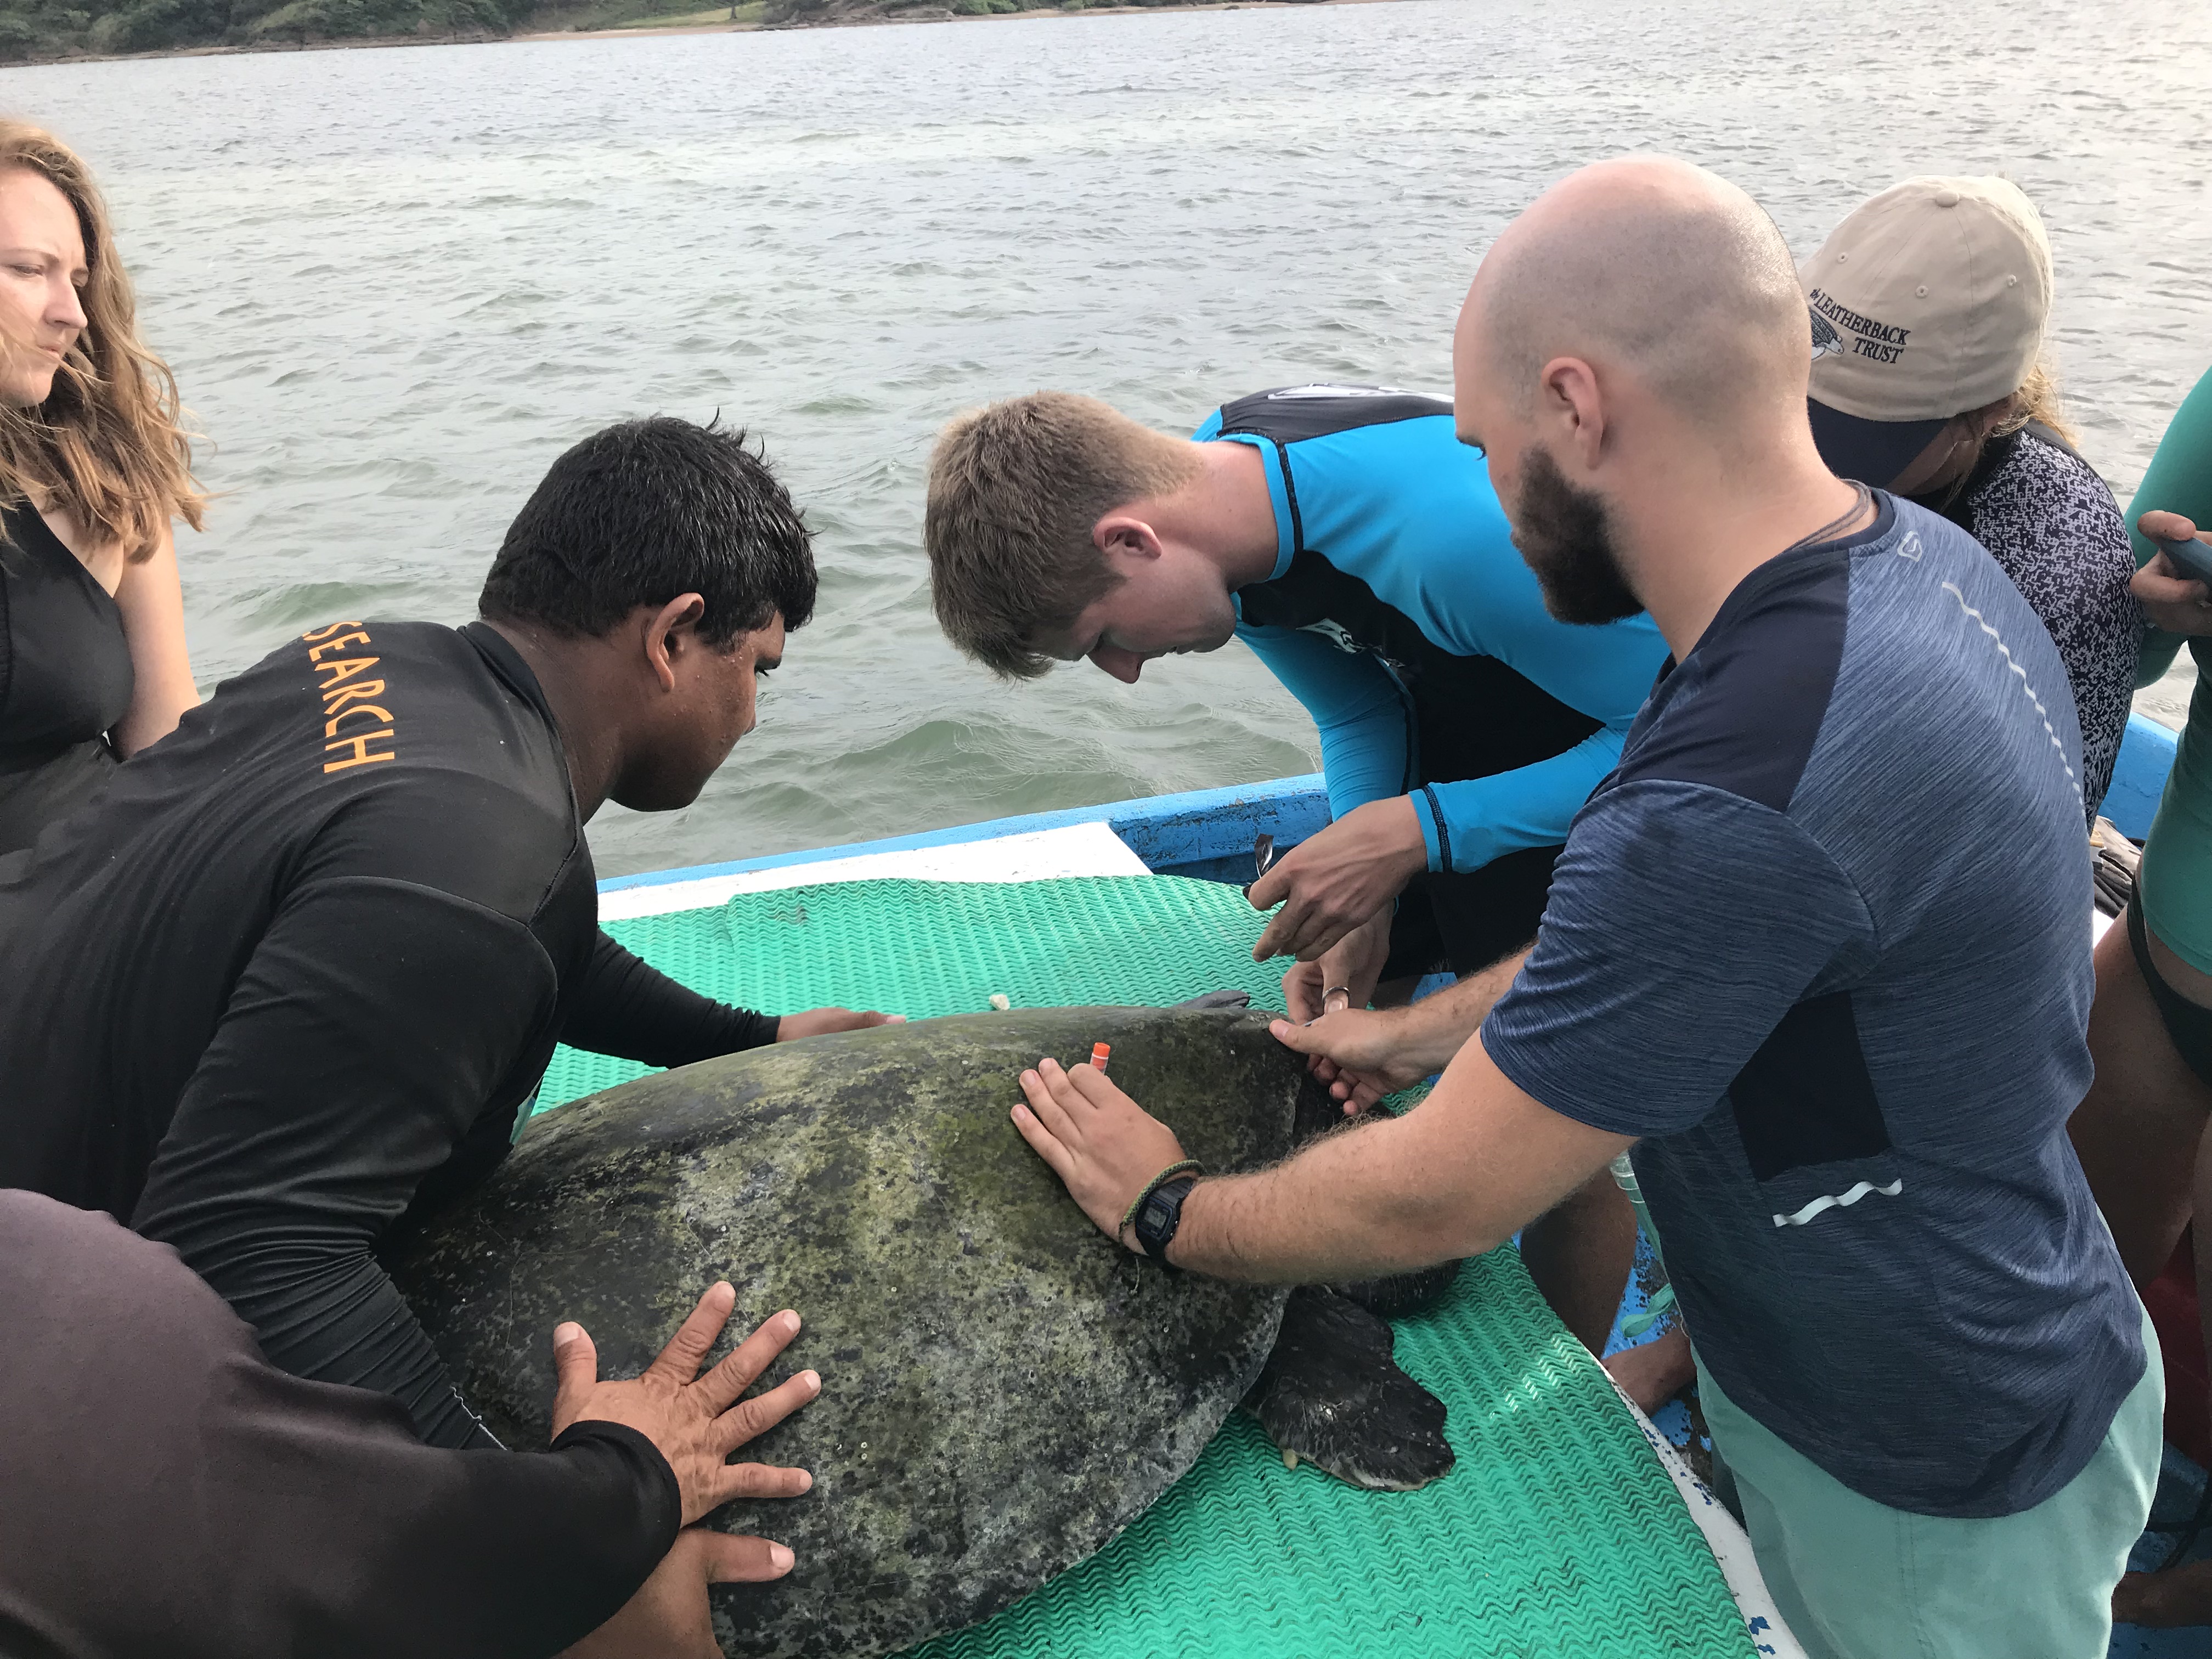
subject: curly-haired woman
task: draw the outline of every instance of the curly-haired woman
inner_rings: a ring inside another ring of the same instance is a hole
[[[88,801],[118,762],[166,735],[198,700],[186,651],[172,520],[199,528],[204,497],[194,482],[173,376],[137,337],[133,295],[112,236],[105,205],[82,161],[52,135],[22,123],[0,120],[0,854],[29,844],[46,825]]]

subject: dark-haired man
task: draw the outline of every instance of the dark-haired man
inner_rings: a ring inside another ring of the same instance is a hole
[[[483,1176],[502,1157],[556,1040],[664,1066],[884,1018],[833,1008],[777,1018],[707,1000],[656,972],[600,932],[585,823],[608,799],[645,811],[684,806],[754,722],[756,684],[811,611],[817,586],[807,532],[784,491],[738,434],[660,417],[607,428],[562,455],[510,528],[467,627],[369,620],[319,624],[222,687],[177,734],[119,770],[100,809],[67,820],[0,869],[0,1182],[111,1213],[175,1250],[252,1325],[269,1360],[296,1376],[389,1393],[433,1446],[492,1446],[376,1258],[392,1228]]]

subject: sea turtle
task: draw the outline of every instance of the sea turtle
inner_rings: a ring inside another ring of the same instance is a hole
[[[1259,1016],[1237,1010],[1090,1008],[967,1015],[777,1045],[647,1077],[543,1115],[489,1183],[403,1248],[393,1270],[465,1395],[509,1445],[546,1443],[553,1324],[574,1317],[593,1334],[605,1375],[635,1375],[708,1282],[726,1277],[738,1290],[734,1332],[787,1305],[806,1323],[770,1381],[809,1365],[823,1376],[823,1395],[745,1454],[811,1469],[816,1485],[802,1500],[725,1510],[714,1523],[769,1533],[794,1547],[798,1569],[775,1584],[717,1587],[717,1633],[730,1655],[861,1656],[887,1653],[986,1617],[1099,1548],[1169,1489],[1245,1396],[1285,1454],[1366,1486],[1414,1486],[1450,1468],[1442,1406],[1390,1364],[1389,1325],[1333,1291],[1286,1292],[1170,1273],[1115,1246],[1092,1228],[1007,1121],[1019,1071],[1046,1054],[1073,1062],[1108,1042],[1113,1073],[1213,1170],[1255,1167],[1278,1158],[1339,1112]]]

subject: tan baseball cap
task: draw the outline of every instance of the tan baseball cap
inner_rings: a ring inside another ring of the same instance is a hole
[[[1814,435],[1832,471],[1881,486],[1897,477],[1949,419],[2005,397],[2022,386],[2043,349],[2053,284],[2048,241],[2038,211],[2020,188],[2002,178],[1930,177],[1909,178],[1875,196],[1850,214],[1800,270],[1812,315],[1813,348],[1809,395]]]

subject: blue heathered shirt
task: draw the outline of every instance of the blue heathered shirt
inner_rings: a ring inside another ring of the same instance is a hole
[[[1877,1503],[1931,1516],[2016,1514],[2049,1497],[2083,1468],[2144,1366],[2138,1305],[2067,1139],[2064,1123],[2088,1084],[2090,867],[2082,841],[2078,730],[2063,667],[2041,623],[1989,555],[1958,527],[1881,495],[1869,532],[1778,557],[1742,580],[1686,659],[1664,675],[1627,737],[1621,762],[1574,822],[1532,957],[1480,1033],[1489,1055],[1523,1090],[1556,1112],[1640,1141],[1632,1156],[1698,1352],[1728,1395],[1837,1480]]]

